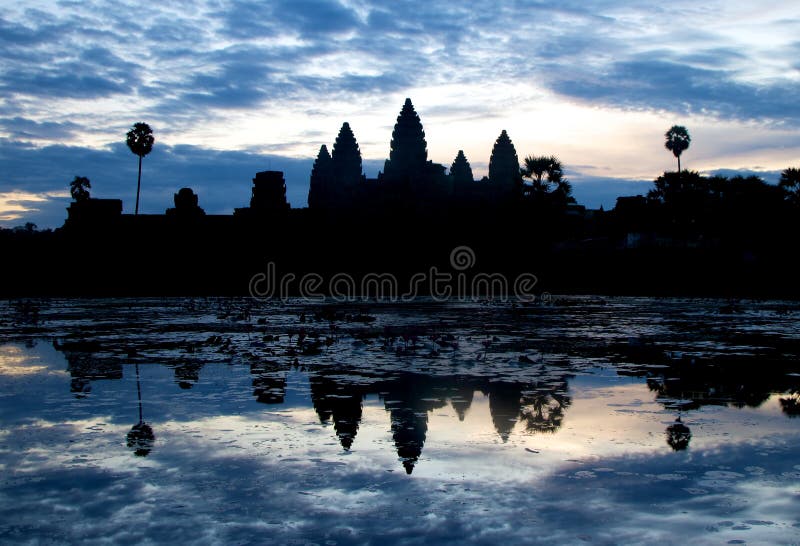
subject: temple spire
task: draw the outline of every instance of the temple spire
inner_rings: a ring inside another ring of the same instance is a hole
[[[325,207],[329,205],[331,185],[333,174],[333,168],[332,159],[328,151],[327,146],[323,144],[320,149],[317,157],[312,168],[308,198],[308,204],[310,208],[316,208]]]
[[[474,176],[471,167],[464,154],[463,150],[459,150],[455,159],[450,168],[450,174],[453,180],[454,184],[468,184],[474,182]]]
[[[517,154],[513,144],[505,130],[503,130],[494,145],[489,164],[489,180],[496,188],[501,193],[510,193],[521,184],[520,166]]]
[[[419,177],[424,171],[427,161],[427,145],[422,125],[419,116],[415,111],[411,100],[407,98],[397,119],[392,135],[390,158],[386,161],[384,172],[388,177],[398,179]]]
[[[333,146],[332,159],[332,164],[333,174],[337,187],[346,186],[353,186],[362,180],[362,159],[360,150],[354,135],[348,123],[344,122]]]

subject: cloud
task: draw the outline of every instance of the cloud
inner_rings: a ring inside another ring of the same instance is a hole
[[[270,100],[289,100],[338,92],[351,94],[392,93],[404,88],[446,81],[479,84],[484,80],[509,82],[522,76],[568,97],[618,106],[712,113],[745,117],[778,116],[789,106],[791,117],[798,114],[791,102],[792,86],[789,81],[758,85],[741,83],[737,70],[752,64],[752,55],[738,47],[735,39],[699,25],[708,12],[679,1],[669,12],[699,20],[677,31],[652,30],[668,12],[652,1],[633,2],[622,8],[611,2],[574,3],[523,2],[513,5],[480,2],[468,5],[417,3],[390,4],[303,0],[267,3],[244,1],[198,4],[189,12],[158,5],[144,15],[131,3],[109,11],[67,2],[52,15],[28,10],[0,23],[0,39],[10,44],[34,45],[51,53],[52,62],[32,66],[17,62],[28,48],[18,48],[4,55],[7,75],[3,90],[35,96],[94,98],[134,91],[162,104],[154,107],[164,115],[185,103],[187,107],[214,109],[251,108]],[[368,75],[355,73],[338,61],[327,76],[308,76],[305,71],[318,59],[331,54],[343,55],[374,72]],[[635,21],[647,25],[637,35]],[[698,42],[696,48],[685,45],[691,40]]]
[[[800,106],[795,99],[795,85],[785,82],[761,85],[755,85],[736,81],[737,74],[730,70],[701,68],[663,58],[656,52],[637,56],[629,60],[614,62],[600,70],[590,70],[574,75],[561,74],[549,81],[552,88],[560,94],[593,102],[601,102],[624,108],[658,109],[685,114],[709,115],[743,120],[768,119],[800,120]]]
[[[54,35],[61,35],[73,29],[67,23],[55,23],[53,18],[44,12],[37,10],[28,10],[27,15],[31,22],[31,25],[12,21],[0,16],[0,44],[15,51],[16,54],[33,47],[51,42]]]
[[[80,128],[77,124],[70,122],[54,122],[50,121],[40,122],[20,117],[12,118],[0,118],[0,129],[8,134],[11,139],[16,140],[25,140],[27,141],[59,139],[70,139]]]
[[[12,70],[6,73],[0,87],[0,91],[10,94],[23,94],[29,96],[44,98],[64,98],[95,99],[125,92],[130,89],[125,82],[87,71],[85,66],[74,62],[67,62],[53,68],[53,72],[48,75],[37,70],[22,69]]]
[[[311,40],[328,39],[333,35],[346,33],[357,29],[361,24],[356,12],[335,0],[284,0],[270,3],[247,1],[236,1],[224,3],[220,8],[212,12],[211,16],[222,23],[221,35],[238,40],[252,40],[266,38],[273,38],[282,34],[294,36],[302,40]]]
[[[274,4],[273,17],[291,28],[298,30],[302,36],[328,36],[332,34],[338,34],[354,30],[360,26],[360,21],[354,11],[335,0],[283,0]]]
[[[54,209],[67,204],[69,193],[65,191],[57,192],[47,192],[40,194],[17,191],[10,192],[0,192],[0,223],[10,225],[17,225],[22,218],[33,218],[37,216],[55,214],[54,210],[42,210],[46,209]]]
[[[124,59],[110,49],[119,47],[126,41],[113,33],[103,30],[92,28],[94,22],[73,16],[60,17],[51,13],[35,10],[27,10],[21,15],[22,21],[11,21],[7,19],[0,21],[0,43],[7,42],[0,56],[0,66],[5,71],[0,87],[4,94],[47,99],[62,99],[66,98],[89,99],[129,92],[142,84],[138,79],[139,65]],[[90,28],[82,28],[82,24],[91,24]]]

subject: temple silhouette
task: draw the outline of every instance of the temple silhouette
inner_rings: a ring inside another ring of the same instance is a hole
[[[705,177],[691,171],[665,172],[646,195],[619,197],[614,210],[589,210],[575,202],[560,165],[546,176],[532,170],[527,156],[523,168],[510,136],[504,129],[496,139],[489,160],[488,176],[476,181],[468,159],[460,149],[449,167],[429,160],[423,125],[410,99],[406,99],[393,128],[389,156],[375,179],[364,176],[358,140],[348,122],[343,123],[330,151],[326,144],[320,147],[309,177],[308,207],[292,208],[286,199],[286,182],[280,170],[254,173],[250,203],[226,215],[205,213],[199,196],[188,186],[174,193],[174,205],[161,214],[124,214],[121,199],[93,199],[85,188],[74,194],[64,226],[50,233],[31,230],[0,230],[0,243],[13,266],[0,270],[0,295],[246,295],[252,278],[274,263],[283,279],[311,274],[324,281],[342,273],[356,279],[375,273],[391,274],[402,283],[433,267],[447,270],[451,250],[468,246],[477,258],[467,274],[496,274],[511,278],[522,271],[536,276],[538,291],[581,293],[800,297],[790,264],[793,235],[800,226],[800,201],[788,186],[775,186],[755,177]]]
[[[223,216],[207,217],[191,188],[182,188],[174,196],[174,207],[166,210],[165,215],[139,215],[138,222],[168,226],[167,221],[219,223],[225,218],[243,223],[284,219],[301,211],[313,213],[315,218],[335,217],[345,215],[374,216],[387,214],[409,218],[425,218],[433,215],[474,212],[478,210],[505,208],[533,200],[531,192],[525,192],[517,152],[507,132],[503,130],[497,138],[490,156],[488,176],[476,181],[463,150],[459,150],[448,171],[447,167],[429,160],[423,125],[410,99],[406,99],[392,132],[389,157],[376,178],[366,178],[362,168],[362,157],[355,135],[348,122],[344,122],[329,153],[327,145],[322,145],[313,164],[310,179],[307,209],[292,210],[286,199],[286,186],[282,171],[266,171],[257,173],[253,179],[252,196],[249,207],[235,208],[233,217]],[[115,199],[97,199],[88,197],[70,204],[65,227],[77,229],[134,222],[131,216],[122,214],[122,201]],[[585,208],[577,205],[572,197],[564,196],[561,209],[571,209],[575,216],[585,215]]]
[[[508,134],[503,130],[495,142],[489,163],[489,176],[479,181],[474,180],[472,170],[463,150],[459,150],[449,170],[445,166],[428,160],[427,144],[422,124],[410,99],[406,99],[392,132],[389,158],[385,161],[383,171],[374,179],[366,178],[362,172],[362,159],[355,136],[348,123],[343,123],[330,154],[326,145],[321,146],[311,173],[308,201],[309,209],[330,212],[349,210],[370,210],[418,216],[428,214],[437,214],[465,208],[505,206],[522,196],[522,180],[517,153]]]

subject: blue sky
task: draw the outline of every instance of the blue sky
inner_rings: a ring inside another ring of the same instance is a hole
[[[349,121],[363,152],[367,176],[374,176],[388,154],[392,126],[405,97],[411,97],[424,125],[431,159],[449,166],[459,149],[464,150],[477,176],[485,175],[492,144],[503,128],[508,131],[520,155],[556,154],[563,160],[579,201],[589,206],[612,206],[617,195],[645,192],[653,178],[674,166],[674,158],[663,147],[663,133],[673,124],[687,125],[694,141],[681,160],[685,167],[705,172],[726,169],[759,173],[772,181],[783,168],[800,165],[800,103],[796,99],[800,75],[800,12],[790,3],[672,1],[449,2],[348,0],[263,2],[217,0],[161,3],[28,0],[2,3],[0,27],[0,225],[10,226],[32,221],[49,228],[64,222],[68,183],[76,174],[91,178],[93,196],[123,198],[126,211],[131,211],[135,194],[136,158],[124,147],[124,135],[133,122],[144,121],[153,126],[157,145],[144,162],[142,211],[156,214],[171,206],[172,194],[184,185],[194,188],[207,212],[226,213],[247,204],[252,176],[259,170],[285,170],[291,205],[304,207],[311,164],[321,144],[331,145],[343,121]]]

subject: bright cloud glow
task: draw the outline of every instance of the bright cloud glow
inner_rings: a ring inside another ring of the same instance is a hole
[[[69,192],[65,191],[59,192],[58,191],[39,194],[22,191],[0,192],[0,222],[15,221],[25,217],[29,213],[38,211],[37,204],[49,202],[53,198],[65,198],[69,196]]]

